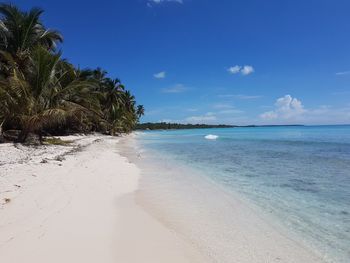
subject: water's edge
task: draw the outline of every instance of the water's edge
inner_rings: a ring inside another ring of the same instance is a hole
[[[237,254],[239,262],[300,262],[305,259],[309,262],[326,262],[326,258],[321,259],[322,255],[317,253],[315,249],[309,246],[299,237],[279,223],[271,214],[257,206],[238,193],[229,192],[223,187],[212,180],[202,175],[192,167],[182,166],[175,162],[162,162],[156,152],[150,150],[141,145],[137,136],[133,135],[133,139],[124,146],[123,154],[141,168],[142,174],[140,181],[140,188],[137,192],[137,201],[142,207],[166,226],[194,246],[214,262],[232,262]],[[249,240],[247,249],[252,249],[250,258],[242,253],[243,248],[239,247],[243,237]],[[240,212],[240,216],[231,213],[226,215],[220,214],[229,208],[235,208]],[[211,237],[200,238],[209,229],[214,230]],[[193,228],[189,227],[194,219],[203,226]],[[254,224],[258,224],[251,229],[249,234],[243,233]],[[160,174],[165,177],[159,180],[154,174]],[[189,178],[183,175],[189,174],[197,176]],[[177,176],[169,181],[168,175]],[[193,191],[191,198],[184,196]],[[216,248],[212,248],[212,242],[216,244]],[[230,229],[233,223],[235,225],[234,230]],[[184,183],[189,185],[184,188]],[[233,216],[237,219],[232,220]],[[276,248],[271,250],[272,246]],[[196,210],[195,215],[192,213]],[[216,207],[220,203],[220,207]]]

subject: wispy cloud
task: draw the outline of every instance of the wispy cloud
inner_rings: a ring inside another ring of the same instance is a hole
[[[161,91],[164,93],[180,93],[184,92],[188,90],[188,88],[182,84],[177,84],[171,87],[162,89]]]
[[[261,95],[247,95],[239,94],[234,97],[238,99],[247,100],[258,99],[262,97]]]
[[[188,117],[181,122],[188,123],[196,124],[200,123],[213,124],[223,123],[230,124],[235,123],[240,120],[244,119],[244,111],[234,108],[223,108],[221,109],[215,110],[207,113]]]
[[[244,113],[244,111],[236,109],[228,109],[226,110],[222,110],[217,113],[220,114],[231,114],[229,115],[235,114],[239,114]]]
[[[212,107],[217,110],[216,114],[218,115],[223,114],[234,114],[243,113],[243,111],[241,110],[236,109],[232,104],[222,103],[216,103],[218,104],[214,104]]]
[[[230,109],[234,108],[234,106],[230,104],[224,103],[217,103],[213,105],[213,108],[216,109]]]
[[[214,113],[210,112],[207,113],[203,115],[195,116],[186,117],[185,122],[194,124],[203,123],[212,123],[216,121],[217,119],[216,115]]]
[[[161,71],[163,72],[156,73],[152,76],[154,76],[154,78],[159,79],[164,79],[166,76],[166,72],[165,71]]]
[[[350,90],[346,90],[348,91],[336,91],[331,94],[333,95],[350,95]]]
[[[350,73],[350,71],[342,71],[344,72],[340,72],[334,73],[337,75],[349,75]]]
[[[200,124],[229,124],[240,122],[246,119],[244,115],[244,111],[234,108],[231,105],[230,108],[226,108],[226,107],[214,109],[212,111],[204,112],[199,112],[196,114],[192,114],[188,116],[184,116],[184,117],[180,119],[176,118],[160,118],[160,120],[158,121],[169,122],[183,123]],[[180,113],[179,114],[187,112],[195,112],[199,111],[198,109],[188,108],[189,109],[184,109],[180,107],[176,110]],[[167,109],[163,107],[162,112],[164,113]],[[173,113],[175,109],[170,112],[168,113]]]
[[[249,65],[239,66],[241,65],[236,65],[228,68],[227,71],[231,74],[236,74],[241,73],[243,75],[247,75],[251,74],[255,71],[253,67],[254,66]]]
[[[223,98],[232,98],[244,100],[249,100],[258,99],[262,97],[261,95],[252,95],[236,94],[220,94],[222,95],[218,95],[218,97]]]

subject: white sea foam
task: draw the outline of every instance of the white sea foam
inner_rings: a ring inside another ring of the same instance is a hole
[[[205,139],[211,140],[215,140],[218,139],[219,136],[210,134],[208,135],[207,136],[206,134]]]

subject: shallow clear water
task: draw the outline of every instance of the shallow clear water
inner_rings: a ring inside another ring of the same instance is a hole
[[[308,127],[275,127],[185,130],[145,132],[138,136],[138,140],[141,146],[158,154],[160,158],[171,160],[180,165],[189,166],[230,192],[238,193],[265,211],[272,214],[281,225],[285,226],[302,239],[311,248],[315,250],[331,262],[350,262],[350,126],[310,126]],[[220,136],[215,140],[208,140],[204,138],[209,134]]]

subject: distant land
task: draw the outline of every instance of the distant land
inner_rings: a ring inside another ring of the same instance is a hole
[[[140,123],[136,125],[135,129],[138,130],[163,130],[184,129],[192,129],[213,128],[229,128],[250,127],[264,127],[295,126],[305,126],[303,125],[297,125],[299,124],[291,125],[247,125],[245,126],[233,125],[217,124],[219,125],[201,124],[188,124],[174,123],[160,122],[154,123],[149,122],[145,123]]]

